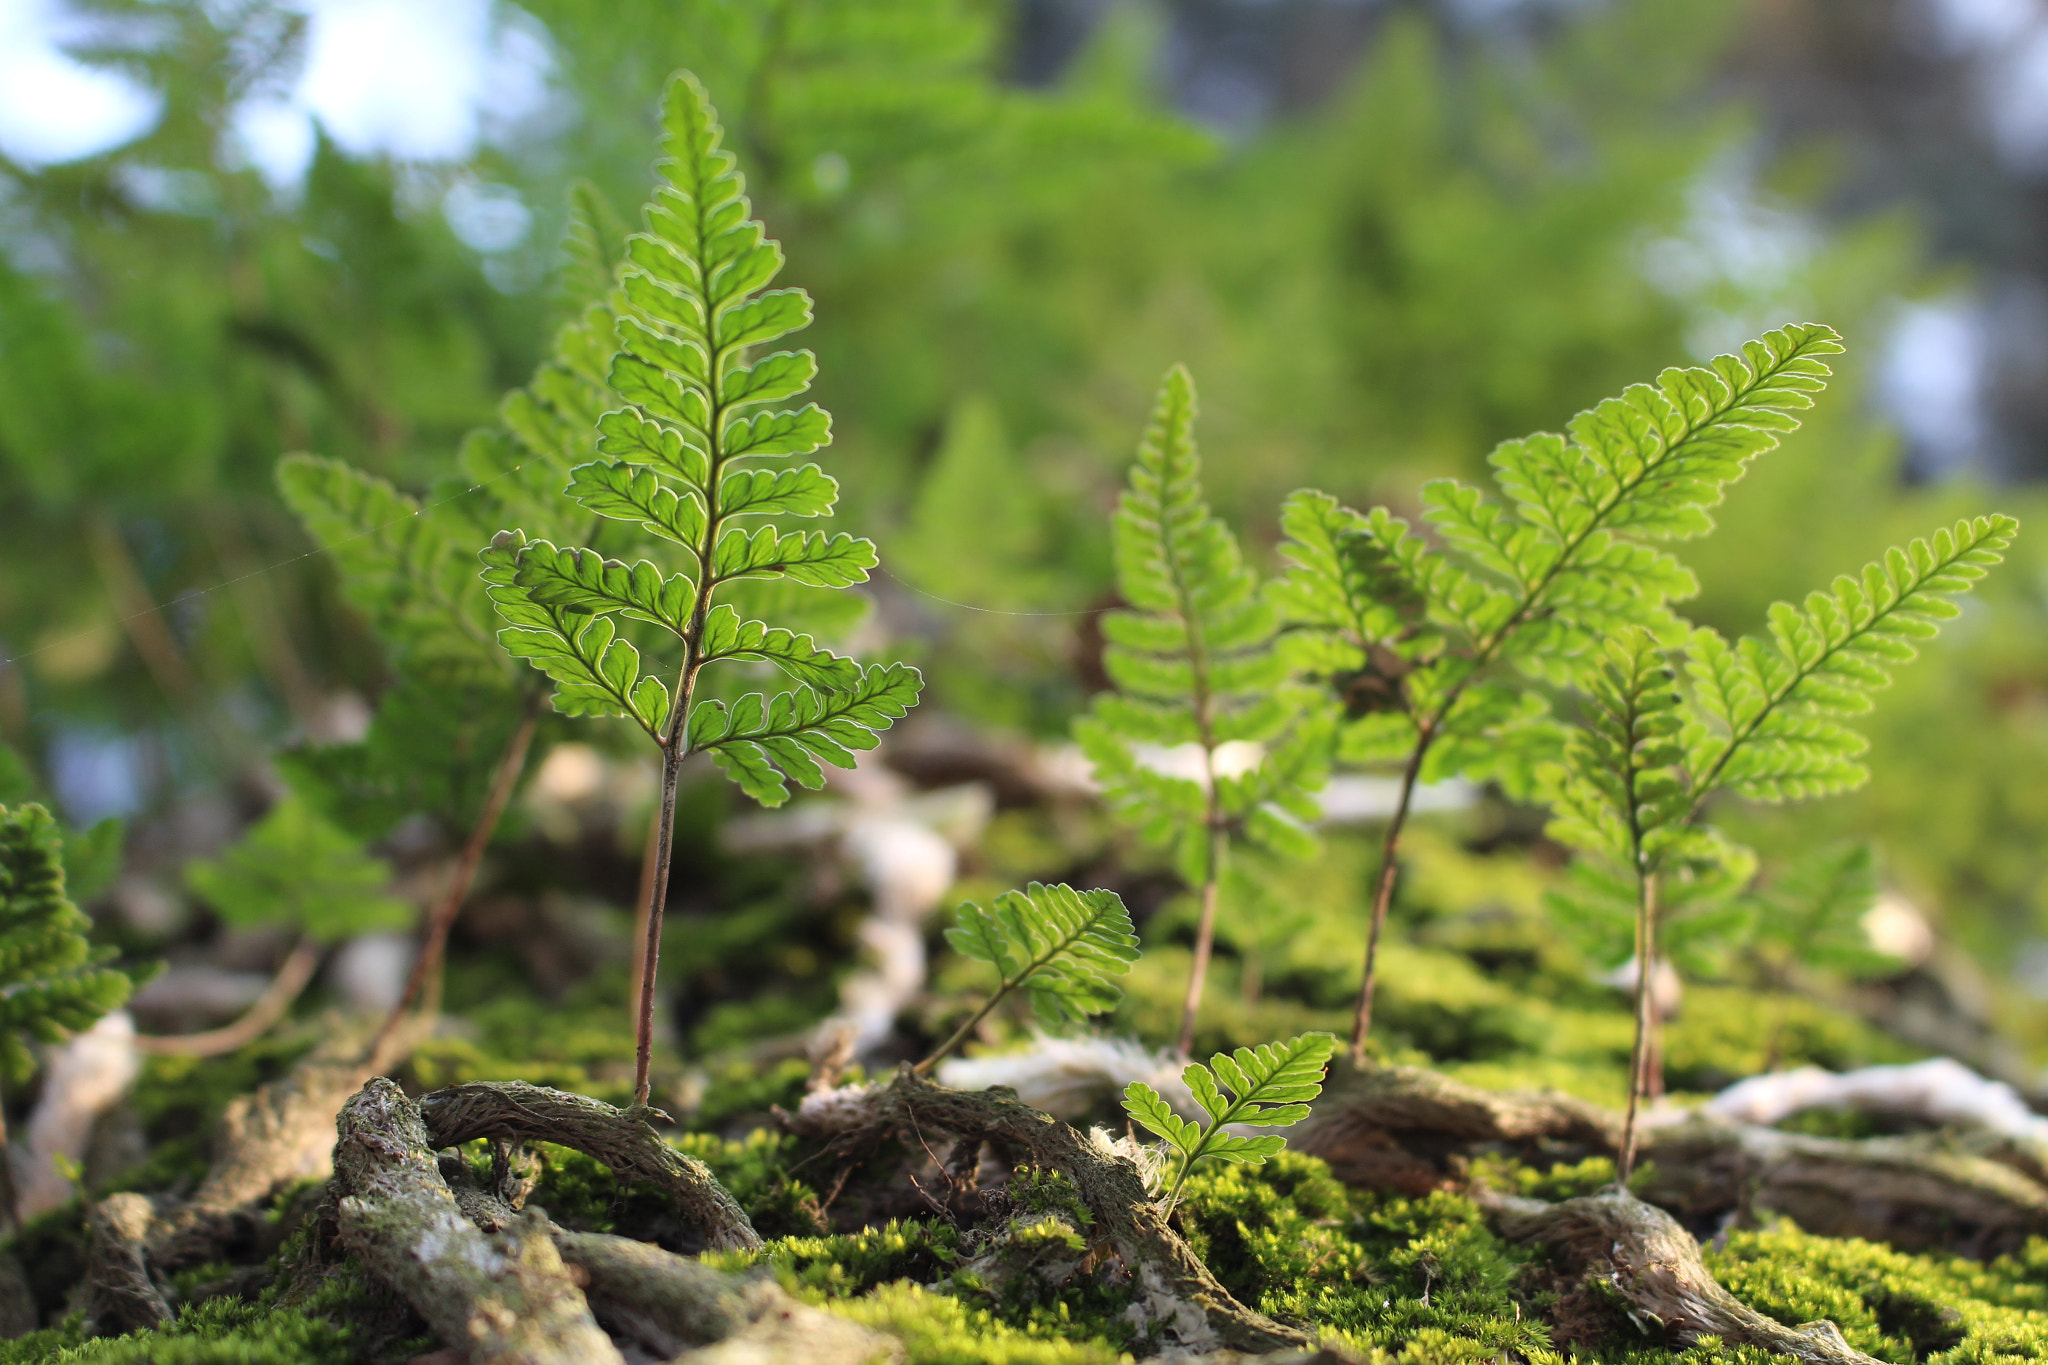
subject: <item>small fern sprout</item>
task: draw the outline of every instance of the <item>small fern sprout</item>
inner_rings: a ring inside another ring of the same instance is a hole
[[[771,807],[788,799],[790,782],[818,788],[824,763],[846,767],[917,700],[923,680],[901,663],[866,668],[817,645],[809,634],[748,617],[725,595],[746,580],[775,579],[809,587],[842,588],[865,581],[877,558],[872,541],[782,527],[786,521],[825,518],[836,503],[837,483],[815,464],[780,464],[828,444],[830,419],[818,405],[788,406],[811,385],[817,367],[811,353],[762,349],[810,323],[811,302],[801,290],[768,288],[782,267],[782,252],[752,217],[739,173],[707,97],[692,76],[672,80],[665,97],[665,184],[646,213],[646,229],[629,239],[615,302],[617,350],[609,357],[595,459],[570,471],[567,496],[603,524],[646,535],[682,557],[677,572],[504,529],[483,553],[485,582],[502,621],[499,642],[555,679],[554,708],[568,715],[623,716],[643,730],[661,752],[661,794],[648,896],[637,1024],[636,1104],[649,1097],[656,975],[680,768],[689,754],[705,752],[750,796]],[[729,662],[772,665],[791,681],[788,690],[746,693],[733,702],[698,697],[706,667]],[[671,651],[672,683],[643,668],[642,650],[630,638],[645,627]]]
[[[1122,997],[1114,978],[1124,975],[1141,954],[1130,916],[1119,895],[1104,889],[1077,891],[1063,884],[1047,885],[1034,882],[1021,891],[1003,892],[986,908],[974,902],[963,903],[946,938],[962,955],[996,967],[999,984],[987,1000],[914,1070],[924,1076],[963,1043],[977,1025],[1011,993],[1024,990],[1038,1019],[1049,1027],[1110,1011]]]
[[[1596,892],[1618,876],[1633,893],[1636,1018],[1629,1106],[1620,1172],[1625,1181],[1634,1165],[1638,1104],[1653,1080],[1651,990],[1672,909],[1711,909],[1694,922],[1734,926],[1747,919],[1746,906],[1731,906],[1754,868],[1754,857],[1702,822],[1709,800],[1724,790],[1754,801],[1773,802],[1850,791],[1869,776],[1857,758],[1868,744],[1847,722],[1872,707],[1874,696],[1959,607],[1955,601],[1998,562],[2019,528],[2011,517],[1985,515],[1888,551],[1882,559],[1795,604],[1778,603],[1768,611],[1769,633],[1730,643],[1709,628],[1694,629],[1676,650],[1642,629],[1623,630],[1605,645],[1588,680],[1585,717],[1543,779],[1553,814],[1550,835],[1586,855],[1593,865],[1570,880],[1555,903],[1568,922],[1610,916],[1613,898]],[[1841,872],[1853,892],[1854,867]]]
[[[1127,1085],[1123,1106],[1134,1122],[1164,1140],[1171,1152],[1170,1181],[1163,1194],[1170,1206],[1193,1171],[1206,1160],[1260,1165],[1285,1148],[1285,1138],[1277,1134],[1243,1135],[1226,1131],[1233,1124],[1266,1127],[1290,1127],[1308,1116],[1310,1104],[1321,1092],[1325,1069],[1336,1047],[1335,1036],[1317,1031],[1280,1042],[1213,1055],[1208,1065],[1191,1061],[1182,1075],[1208,1120],[1205,1124],[1179,1118],[1152,1086],[1136,1081]]]
[[[1752,458],[1775,447],[1831,373],[1823,359],[1842,350],[1837,333],[1822,325],[1794,325],[1775,331],[1703,367],[1672,369],[1576,416],[1565,434],[1543,433],[1501,444],[1489,458],[1502,499],[1454,479],[1431,482],[1421,496],[1434,543],[1382,508],[1360,514],[1313,490],[1295,494],[1282,517],[1289,572],[1276,592],[1298,674],[1321,679],[1346,705],[1338,761],[1399,767],[1400,795],[1386,829],[1371,903],[1363,977],[1354,1013],[1352,1056],[1362,1062],[1372,1020],[1379,943],[1397,883],[1401,839],[1417,784],[1456,774],[1496,781],[1515,798],[1535,796],[1537,769],[1555,757],[1562,738],[1542,696],[1525,683],[1575,684],[1602,641],[1627,628],[1668,640],[1684,629],[1669,607],[1697,591],[1693,575],[1661,545],[1711,530],[1710,511]]]
[[[1129,607],[1103,616],[1104,663],[1118,691],[1102,695],[1074,729],[1111,809],[1153,843],[1172,846],[1181,875],[1200,895],[1196,939],[1178,1037],[1180,1056],[1188,1056],[1206,981],[1227,857],[1233,839],[1245,839],[1283,856],[1307,856],[1318,846],[1305,825],[1319,813],[1313,794],[1326,782],[1333,709],[1312,689],[1289,684],[1286,658],[1275,648],[1279,619],[1230,531],[1204,502],[1194,437],[1195,389],[1184,367],[1168,373],[1113,522],[1117,587]],[[1170,774],[1147,762],[1148,750],[1191,745],[1201,762],[1199,779]],[[1232,743],[1256,746],[1257,764],[1234,776],[1219,765],[1219,750]]]

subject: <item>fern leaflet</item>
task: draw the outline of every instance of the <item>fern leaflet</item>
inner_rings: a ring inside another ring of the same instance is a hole
[[[1226,1131],[1231,1124],[1271,1127],[1292,1126],[1308,1116],[1309,1104],[1321,1091],[1324,1071],[1337,1043],[1328,1033],[1308,1033],[1286,1041],[1215,1054],[1207,1065],[1191,1061],[1182,1075],[1209,1121],[1199,1124],[1176,1116],[1155,1089],[1140,1081],[1127,1085],[1123,1106],[1134,1122],[1165,1140],[1174,1153],[1171,1182],[1164,1195],[1171,1203],[1195,1168],[1206,1159],[1258,1166],[1285,1148],[1285,1139],[1277,1134],[1243,1135]]]
[[[1101,889],[1078,892],[1063,884],[1049,886],[1034,882],[1021,891],[1003,892],[988,908],[971,901],[960,906],[955,927],[947,931],[948,942],[963,955],[996,967],[999,987],[980,1008],[915,1069],[923,1075],[957,1047],[983,1018],[1013,991],[1023,989],[1040,1021],[1050,1027],[1113,1009],[1122,994],[1113,978],[1123,976],[1139,955],[1138,941],[1126,907],[1115,893]]]

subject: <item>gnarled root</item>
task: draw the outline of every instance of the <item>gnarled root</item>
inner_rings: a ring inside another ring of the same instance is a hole
[[[683,1217],[701,1230],[709,1249],[752,1250],[763,1244],[744,1211],[702,1163],[670,1147],[639,1112],[621,1109],[590,1098],[519,1082],[459,1084],[423,1096],[419,1106],[435,1148],[455,1146],[479,1137],[515,1141],[543,1140],[572,1148],[598,1160],[625,1179],[658,1187],[673,1197]]]
[[[1727,1343],[1752,1345],[1814,1365],[1877,1365],[1873,1359],[1849,1346],[1833,1323],[1817,1322],[1790,1329],[1739,1302],[1716,1281],[1703,1262],[1697,1242],[1670,1215],[1624,1191],[1614,1190],[1554,1204],[1495,1196],[1483,1200],[1499,1230],[1508,1238],[1542,1244],[1566,1273],[1602,1278],[1625,1299],[1639,1324],[1663,1328],[1687,1345],[1708,1335]]]
[[[1072,1128],[1024,1104],[1007,1088],[970,1092],[947,1089],[902,1070],[892,1083],[813,1094],[789,1123],[804,1136],[832,1139],[832,1149],[843,1157],[893,1138],[917,1142],[939,1135],[990,1145],[1069,1178],[1096,1221],[1094,1231],[1127,1266],[1140,1290],[1139,1312],[1184,1346],[1201,1349],[1219,1346],[1255,1351],[1310,1345],[1311,1335],[1266,1318],[1237,1302],[1167,1223],[1147,1193],[1136,1165],[1109,1153]]]
[[[1644,1146],[1643,1198],[1699,1227],[1735,1213],[1752,1219],[1778,1213],[1819,1235],[1884,1241],[1911,1252],[1936,1248],[1979,1259],[2015,1249],[2030,1235],[2048,1232],[2048,1167],[2038,1146],[1993,1134],[1843,1140],[1805,1136],[1752,1125],[1703,1118],[1648,1132]],[[1311,1115],[1290,1137],[1291,1148],[1323,1157],[1346,1183],[1414,1194],[1464,1184],[1465,1160],[1479,1150],[1507,1148],[1559,1157],[1615,1152],[1620,1118],[1587,1102],[1555,1093],[1492,1093],[1416,1067],[1374,1067],[1335,1075]]]
[[[377,1277],[401,1293],[443,1339],[479,1365],[623,1365],[623,1358],[596,1322],[583,1295],[550,1239],[543,1217],[520,1218],[500,1232],[486,1234],[465,1217],[439,1171],[417,1106],[390,1080],[380,1077],[371,1079],[341,1112],[334,1151],[340,1240]]]
[[[378,1068],[376,1058],[363,1059],[361,1034],[341,1029],[280,1078],[230,1102],[215,1134],[216,1159],[191,1199],[156,1222],[148,1239],[152,1260],[169,1271],[216,1259],[224,1249],[253,1239],[261,1221],[260,1206],[276,1192],[295,1181],[322,1178],[331,1170],[336,1114]]]
[[[147,1199],[137,1193],[113,1194],[92,1208],[88,1220],[89,1237],[86,1274],[85,1334],[92,1337],[113,1336],[158,1327],[172,1318],[172,1310],[163,1288],[153,1276],[144,1245],[155,1212]]]
[[[1325,1158],[1339,1178],[1351,1184],[1421,1194],[1459,1179],[1463,1154],[1488,1145],[1550,1145],[1610,1154],[1620,1148],[1620,1117],[1584,1101],[1558,1092],[1497,1093],[1481,1090],[1432,1071],[1404,1066],[1351,1067],[1339,1060],[1311,1116],[1290,1135],[1290,1148]]]
[[[789,1298],[771,1279],[725,1274],[691,1259],[625,1237],[563,1231],[538,1210],[515,1211],[498,1190],[478,1189],[463,1162],[436,1160],[433,1149],[441,1144],[414,1103],[385,1078],[371,1080],[343,1111],[335,1151],[336,1216],[341,1242],[376,1276],[406,1297],[442,1338],[473,1362],[621,1361],[614,1337],[652,1355],[691,1361],[796,1359],[856,1363],[898,1354],[893,1340]]]
[[[2048,1190],[2018,1166],[1937,1138],[1902,1137],[1843,1140],[1800,1135],[1766,1128],[1701,1120],[1659,1132],[1648,1149],[1650,1165],[1639,1191],[1648,1201],[1695,1221],[1739,1211],[1746,1215],[1781,1214],[1818,1235],[1885,1241],[1910,1252],[1937,1248],[1979,1259],[2018,1249],[2030,1235],[2048,1231]]]

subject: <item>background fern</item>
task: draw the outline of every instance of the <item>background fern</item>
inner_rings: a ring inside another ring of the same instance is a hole
[[[32,805],[0,808],[0,1073],[15,1082],[26,1078],[35,1065],[27,1041],[53,1043],[90,1026],[125,1002],[133,986],[128,976],[105,965],[114,953],[93,948],[86,939],[91,924],[67,896],[57,824],[42,806]]]
[[[1698,591],[1691,573],[1658,544],[1707,532],[1725,486],[1796,423],[1830,373],[1823,358],[1842,351],[1834,330],[1810,324],[1779,329],[1704,368],[1673,369],[1577,416],[1565,435],[1546,433],[1501,444],[1490,457],[1505,503],[1457,480],[1437,480],[1423,489],[1424,514],[1445,547],[1436,550],[1399,517],[1351,512],[1324,495],[1298,494],[1288,511],[1290,575],[1279,597],[1303,643],[1295,647],[1297,667],[1334,685],[1356,711],[1339,746],[1346,758],[1401,764],[1402,790],[1384,841],[1353,1032],[1353,1057],[1361,1057],[1372,1014],[1379,941],[1395,889],[1399,843],[1417,782],[1455,774],[1498,780],[1511,795],[1530,796],[1535,773],[1560,740],[1540,697],[1494,670],[1555,683],[1576,682],[1593,645],[1620,630],[1670,639],[1682,628],[1669,605]]]
[[[1103,615],[1104,665],[1118,690],[1102,696],[1073,729],[1111,808],[1150,841],[1172,846],[1180,873],[1201,896],[1193,959],[1180,1032],[1181,1052],[1189,1050],[1207,973],[1226,854],[1233,836],[1297,857],[1313,852],[1316,844],[1304,825],[1318,813],[1313,797],[1327,773],[1328,716],[1311,691],[1287,686],[1287,663],[1274,647],[1279,620],[1228,528],[1212,514],[1203,497],[1193,431],[1196,412],[1193,380],[1182,367],[1167,374],[1113,523],[1118,586],[1129,608]],[[1200,758],[1199,778],[1162,773],[1151,753],[1186,745]],[[1258,746],[1256,762],[1239,774],[1219,769],[1218,752],[1227,744]]]

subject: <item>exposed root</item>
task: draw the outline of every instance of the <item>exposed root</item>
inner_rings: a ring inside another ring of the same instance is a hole
[[[1132,1161],[1109,1153],[1069,1126],[1024,1104],[1008,1089],[967,1092],[945,1088],[911,1074],[906,1067],[891,1084],[819,1093],[808,1098],[789,1123],[800,1134],[832,1140],[832,1151],[844,1157],[893,1138],[921,1144],[944,1134],[973,1144],[985,1143],[1069,1178],[1096,1222],[1092,1231],[1131,1272],[1140,1296],[1134,1310],[1140,1326],[1158,1325],[1170,1340],[1195,1350],[1220,1346],[1256,1351],[1310,1345],[1311,1335],[1274,1321],[1239,1304],[1165,1221]]]
[[[151,1257],[165,1269],[177,1269],[216,1258],[223,1247],[248,1240],[260,1220],[259,1207],[280,1189],[296,1181],[322,1178],[331,1170],[336,1114],[374,1072],[363,1057],[361,1035],[344,1029],[298,1063],[287,1075],[231,1102],[215,1135],[216,1155],[208,1174],[191,1199],[157,1223],[149,1238]]]
[[[1979,1259],[2018,1249],[2032,1235],[2048,1231],[2048,1189],[2017,1167],[1936,1135],[1850,1140],[1819,1138],[1758,1127],[1700,1120],[1658,1133],[1648,1152],[1652,1164],[1639,1193],[1653,1203],[1697,1222],[1736,1211],[1746,1215],[1781,1214],[1817,1235],[1884,1241],[1911,1252],[1937,1248]]]
[[[1289,1135],[1290,1148],[1327,1159],[1334,1173],[1347,1183],[1419,1194],[1461,1179],[1463,1157],[1474,1149],[1492,1145],[1557,1144],[1594,1153],[1613,1153],[1620,1145],[1621,1118],[1585,1101],[1557,1092],[1496,1093],[1478,1089],[1432,1071],[1404,1066],[1373,1066],[1355,1069],[1339,1060],[1310,1118]]]
[[[689,1346],[716,1346],[713,1350],[691,1353],[683,1359],[709,1361],[728,1355],[735,1359],[842,1362],[852,1365],[900,1353],[894,1340],[825,1311],[795,1302],[771,1279],[729,1275],[660,1248],[628,1238],[550,1229],[563,1260],[583,1274],[589,1301],[599,1320],[616,1336],[628,1338],[659,1357],[671,1357]]]
[[[137,1193],[111,1195],[92,1209],[88,1221],[89,1238],[86,1274],[85,1334],[92,1337],[113,1336],[159,1327],[173,1317],[167,1294],[152,1274],[146,1251],[146,1239],[155,1212],[147,1199]]]
[[[527,1215],[495,1235],[483,1232],[464,1215],[440,1173],[419,1110],[392,1081],[372,1078],[341,1112],[334,1157],[340,1241],[375,1275],[403,1295],[446,1343],[465,1352],[471,1363],[499,1365],[623,1365],[623,1358],[594,1319],[587,1301],[556,1249],[543,1216]]]
[[[700,1229],[710,1249],[754,1250],[763,1244],[744,1211],[702,1163],[668,1146],[640,1111],[622,1110],[594,1099],[521,1082],[460,1084],[423,1096],[419,1105],[436,1150],[483,1137],[512,1141],[542,1140],[573,1148],[605,1164],[624,1179],[661,1188],[674,1199],[683,1217]]]
[[[388,1079],[374,1078],[343,1109],[335,1152],[335,1212],[340,1242],[378,1278],[404,1296],[447,1344],[470,1362],[616,1362],[625,1359],[612,1338],[642,1354],[666,1359],[695,1347],[684,1359],[843,1361],[853,1365],[898,1353],[894,1340],[789,1298],[770,1278],[730,1275],[632,1238],[562,1230],[538,1210],[513,1208],[523,1191],[516,1177],[496,1179],[493,1189],[478,1189],[465,1162],[433,1155],[444,1143],[413,1103]],[[547,1091],[543,1109],[581,1098]]]
[[[1567,1273],[1603,1280],[1628,1303],[1631,1315],[1646,1330],[1664,1330],[1686,1345],[1709,1335],[1731,1345],[1751,1345],[1814,1365],[1876,1365],[1874,1359],[1850,1347],[1834,1324],[1822,1321],[1789,1328],[1742,1304],[1720,1286],[1704,1264],[1696,1240],[1667,1213],[1621,1190],[1553,1204],[1497,1196],[1484,1201],[1503,1236],[1544,1245]]]

